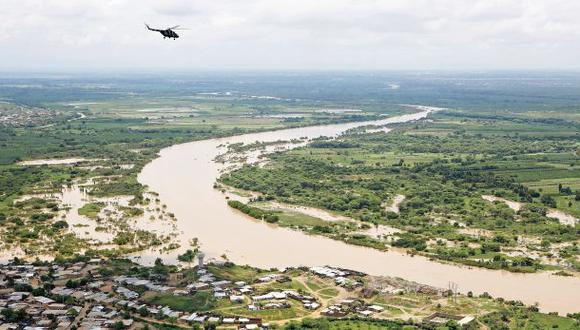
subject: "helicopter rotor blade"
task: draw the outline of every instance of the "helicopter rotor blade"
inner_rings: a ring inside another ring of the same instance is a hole
[[[176,26],[168,28],[168,30],[172,30],[177,29],[181,26],[179,25]]]

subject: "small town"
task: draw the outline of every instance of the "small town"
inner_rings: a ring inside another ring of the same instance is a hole
[[[237,329],[274,329],[282,327],[289,322],[312,318],[327,318],[331,320],[396,320],[415,325],[417,329],[429,329],[451,324],[466,328],[471,324],[476,324],[476,317],[498,308],[504,302],[484,295],[478,298],[459,295],[449,290],[439,289],[393,278],[369,276],[358,272],[324,266],[263,270],[216,260],[204,263],[203,254],[198,257],[198,265],[192,268],[165,265],[158,259],[152,267],[144,267],[125,259],[108,260],[81,256],[66,262],[42,262],[26,263],[16,259],[0,267],[0,329],[148,329],[152,328]],[[471,313],[459,315],[459,311]]]
[[[35,127],[43,125],[48,125],[58,121],[64,121],[71,120],[75,117],[69,114],[51,109],[31,107],[3,102],[0,98],[0,127],[12,127],[10,128],[19,127]],[[76,118],[80,116],[80,114],[75,114]]]

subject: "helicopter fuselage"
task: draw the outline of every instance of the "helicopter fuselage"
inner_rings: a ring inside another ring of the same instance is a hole
[[[155,29],[150,27],[149,25],[145,24],[145,25],[148,30],[158,32],[162,34],[164,38],[170,38],[175,39],[179,38],[179,35],[175,32],[172,29],[180,27],[178,26],[172,28],[164,29]]]
[[[159,31],[164,37],[165,38],[172,38],[174,39],[179,38],[179,35],[172,30],[170,29],[166,29],[168,30],[159,30]]]

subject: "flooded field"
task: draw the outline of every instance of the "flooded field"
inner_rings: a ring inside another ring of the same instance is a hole
[[[24,161],[17,163],[20,165],[26,166],[43,165],[67,165],[79,163],[84,162],[88,162],[95,161],[94,159],[76,158],[68,158],[64,159],[40,159]]]
[[[556,209],[548,209],[546,216],[548,217],[557,219],[560,223],[565,225],[574,226],[578,221],[578,219],[571,215]],[[494,202],[501,202],[505,203],[508,207],[517,212],[523,207],[524,203],[518,202],[513,201],[498,197],[489,195],[483,195],[482,198],[487,201]]]
[[[395,195],[390,205],[386,206],[385,205],[385,210],[388,211],[396,213],[398,213],[400,212],[399,205],[405,200],[406,196],[402,195]]]
[[[333,214],[327,211],[311,207],[293,205],[276,202],[268,202],[261,207],[264,209],[274,210],[289,211],[294,212],[306,215],[326,221],[334,222],[339,221],[355,221],[350,218],[344,216],[338,215]]]
[[[327,265],[357,270],[373,275],[395,276],[438,287],[447,287],[450,281],[457,283],[461,292],[472,291],[477,294],[488,292],[494,296],[521,300],[529,305],[538,302],[544,311],[573,312],[580,309],[580,279],[573,277],[559,277],[548,273],[520,274],[459,266],[435,262],[423,257],[415,257],[396,251],[385,252],[351,245],[325,238],[265,224],[228,207],[224,193],[212,188],[218,176],[229,165],[213,161],[217,156],[225,152],[227,144],[265,142],[297,139],[305,137],[335,136],[351,128],[368,125],[383,125],[417,120],[425,117],[434,109],[427,107],[416,107],[422,112],[375,121],[311,127],[243,135],[225,138],[199,141],[169,147],[160,152],[160,157],[147,165],[140,174],[139,181],[158,193],[162,202],[168,205],[168,211],[175,213],[182,248],[161,256],[156,250],[138,254],[141,263],[150,263],[160,256],[168,262],[175,262],[177,254],[182,253],[191,239],[198,238],[202,250],[210,258],[226,258],[238,264],[248,264],[260,267],[314,266]]]
[[[135,197],[131,196],[93,197],[87,192],[94,186],[94,181],[90,179],[85,182],[76,182],[69,186],[64,187],[59,192],[43,193],[24,195],[14,201],[17,203],[38,199],[42,199],[57,203],[59,209],[55,216],[55,220],[63,220],[68,224],[67,231],[82,240],[81,252],[91,249],[117,249],[121,247],[117,244],[116,239],[125,233],[142,233],[138,238],[138,244],[146,244],[150,240],[159,240],[162,244],[156,245],[157,249],[166,249],[171,238],[177,234],[177,228],[173,217],[152,193],[144,193],[145,203],[134,206],[130,201]],[[43,260],[52,260],[55,255],[48,237],[42,237],[35,241],[35,245],[32,251],[29,245],[26,249],[12,245],[0,244],[0,263],[5,262],[15,257],[30,259],[32,255]],[[124,248],[138,248],[138,245],[125,244]]]

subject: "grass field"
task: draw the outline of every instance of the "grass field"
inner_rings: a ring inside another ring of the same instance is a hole
[[[239,316],[253,317],[257,317],[261,318],[266,322],[270,321],[285,320],[301,317],[311,314],[313,312],[303,308],[301,303],[291,300],[287,302],[289,302],[292,307],[280,309],[268,309],[256,311],[251,311],[246,307],[233,308],[221,311],[226,315]]]
[[[88,203],[79,208],[78,210],[78,214],[86,216],[90,218],[96,218],[98,214],[104,205],[102,203],[96,204],[98,203]]]
[[[252,283],[258,278],[262,276],[267,273],[264,271],[259,271],[255,268],[250,267],[246,266],[232,265],[227,267],[220,267],[208,266],[208,271],[220,278],[233,281],[244,281],[248,283]]]
[[[192,296],[176,296],[172,294],[157,294],[149,297],[145,300],[150,304],[167,306],[175,310],[184,312],[205,311],[212,309],[216,306],[216,302],[213,296],[210,292],[198,292]]]

